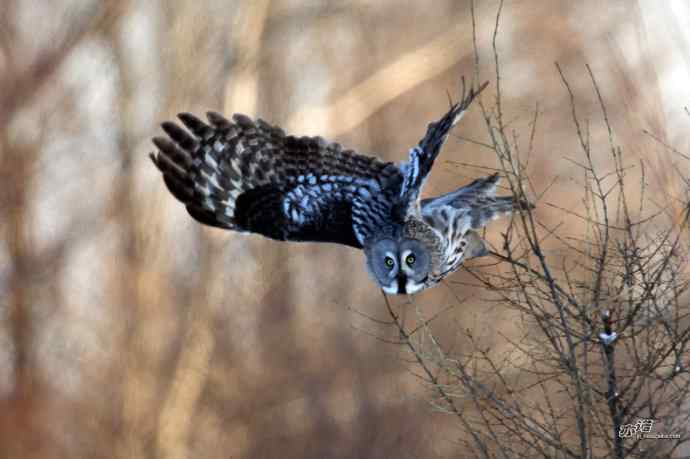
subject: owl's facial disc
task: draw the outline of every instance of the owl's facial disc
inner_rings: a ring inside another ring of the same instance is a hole
[[[419,241],[412,239],[384,239],[375,243],[367,252],[367,263],[370,271],[384,292],[388,294],[413,294],[425,288],[430,266],[430,259],[428,251]]]

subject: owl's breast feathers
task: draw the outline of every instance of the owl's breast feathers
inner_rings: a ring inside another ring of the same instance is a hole
[[[164,122],[162,126],[168,137],[156,137],[153,141],[159,152],[150,156],[162,174],[169,191],[184,204],[192,217],[204,224],[232,230],[252,232],[280,240],[326,242],[338,243],[360,248],[364,239],[390,218],[391,208],[402,182],[401,170],[392,163],[359,154],[318,137],[293,137],[260,119],[255,121],[243,115],[234,115],[231,121],[215,113],[208,113],[209,125],[190,114],[178,115],[185,129],[172,122]]]

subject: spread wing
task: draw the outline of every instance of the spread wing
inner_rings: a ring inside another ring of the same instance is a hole
[[[496,196],[496,187],[501,178],[496,172],[495,174],[477,179],[469,184],[454,191],[441,196],[422,200],[421,205],[423,218],[430,224],[437,228],[442,228],[450,222],[458,227],[457,231],[463,233],[468,230],[477,230],[483,228],[491,221],[502,216],[509,214],[515,210],[524,210],[535,207],[530,203],[520,201],[511,196]]]
[[[495,196],[496,188],[500,178],[497,173],[490,176],[477,179],[469,184],[442,196],[421,200],[421,211],[424,221],[442,234],[447,242],[445,249],[445,271],[451,272],[459,267],[462,261],[472,258],[486,255],[488,252],[483,241],[476,231],[484,227],[491,221],[514,211],[525,210],[535,207],[530,203],[518,200],[511,196]]]
[[[434,162],[446,140],[452,127],[459,122],[473,101],[488,85],[488,81],[483,83],[477,90],[470,88],[469,92],[466,91],[464,77],[462,83],[462,98],[460,102],[453,104],[445,115],[438,120],[429,124],[425,135],[415,147],[410,150],[409,161],[402,166],[404,178],[401,190],[401,195],[408,203],[416,205],[425,180],[430,172]]]
[[[226,229],[257,233],[278,240],[330,242],[361,248],[361,234],[357,234],[353,225],[353,206],[384,188],[399,188],[402,177],[397,165],[343,149],[339,144],[328,142],[319,137],[293,137],[260,119],[255,121],[237,113],[230,121],[215,113],[208,113],[208,124],[190,114],[179,114],[183,127],[171,122],[161,124],[168,137],[157,137],[152,140],[159,150],[150,156],[160,171],[170,192],[185,205],[190,215],[201,223]]]

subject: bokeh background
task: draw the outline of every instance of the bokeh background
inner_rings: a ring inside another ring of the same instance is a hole
[[[0,458],[464,457],[454,419],[431,408],[429,391],[415,375],[415,366],[398,346],[380,340],[396,336],[368,316],[385,318],[382,296],[365,274],[362,254],[341,246],[283,243],[201,227],[171,198],[147,156],[160,122],[184,110],[200,114],[208,110],[259,116],[296,134],[317,135],[399,162],[458,91],[460,75],[476,76],[470,2],[463,0],[412,1],[170,0],[132,1],[3,0],[0,20]],[[567,96],[553,63],[558,61],[571,82],[581,117],[589,119],[598,162],[606,168],[608,140],[585,64],[589,64],[599,83],[618,142],[632,161],[646,160],[650,191],[666,203],[683,194],[681,176],[690,164],[659,142],[689,153],[690,7],[684,0],[505,1],[497,36],[505,116],[519,138],[528,138],[535,109],[540,113],[529,170],[537,194],[544,191],[537,213],[544,222],[570,222],[548,202],[570,209],[581,205],[582,191],[572,159],[579,154]],[[497,166],[491,152],[480,145],[487,135],[477,108],[455,130],[425,190],[429,195],[448,191]],[[471,299],[444,315],[441,334],[452,340],[454,326],[472,330],[491,346],[495,335],[511,336],[515,316]],[[498,1],[475,1],[479,78],[493,81],[482,99],[490,106],[497,95],[492,46]],[[466,285],[467,273],[457,272],[449,283],[418,295],[414,301],[433,310],[478,293]],[[494,223],[487,236],[495,241],[502,223]],[[395,299],[396,307],[405,309],[405,299]]]

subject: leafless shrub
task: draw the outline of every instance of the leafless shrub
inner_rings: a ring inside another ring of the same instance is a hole
[[[555,66],[569,99],[574,129],[580,144],[580,159],[571,159],[582,186],[582,210],[566,209],[537,198],[537,210],[515,216],[502,236],[501,245],[492,252],[495,262],[466,269],[484,290],[486,304],[513,310],[519,318],[520,340],[502,336],[511,352],[498,354],[467,330],[457,330],[467,344],[461,351],[447,349],[429,324],[434,318],[424,317],[422,304],[417,307],[417,322],[412,330],[402,322],[401,313],[386,300],[388,311],[404,345],[424,372],[420,375],[435,391],[434,406],[457,417],[461,441],[476,457],[669,457],[689,441],[690,399],[690,309],[687,298],[688,282],[687,211],[674,212],[674,202],[659,204],[649,197],[645,161],[632,165],[616,142],[602,93],[590,68],[586,66],[609,139],[603,149],[607,151],[614,169],[604,170],[596,164],[595,155],[603,147],[592,143],[589,123],[578,115],[574,93],[560,65]],[[496,101],[494,108],[480,102],[489,140],[487,146],[493,150],[511,191],[521,198],[534,198],[535,193],[526,172],[539,117],[536,109],[526,145],[505,121],[502,108],[500,64],[495,42],[500,18],[500,7],[493,39]],[[574,235],[561,225],[548,226],[537,217],[542,212],[558,212],[581,223]],[[654,433],[670,436],[664,440],[643,438],[652,426]]]

